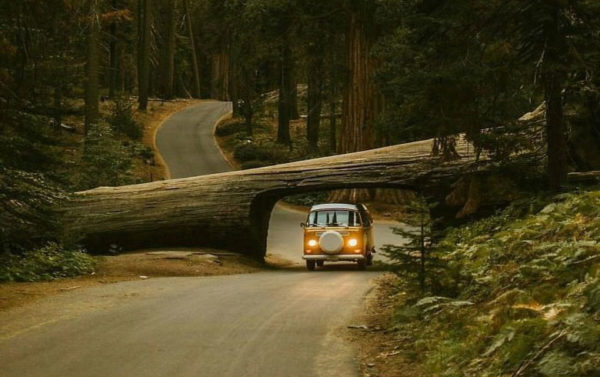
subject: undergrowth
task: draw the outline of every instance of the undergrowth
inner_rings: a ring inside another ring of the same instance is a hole
[[[7,252],[0,254],[0,282],[28,282],[54,280],[60,278],[75,277],[93,272],[96,264],[95,259],[89,255],[79,250],[65,250],[59,245],[55,243],[49,243],[46,246],[17,255]]]
[[[397,308],[394,319],[400,345],[409,358],[421,365],[424,376],[460,376],[600,376],[600,191],[558,195],[541,208],[535,200],[530,206],[512,207],[496,216],[449,231],[436,250],[447,266],[436,277],[436,288],[423,296],[413,283],[404,279],[399,289]]]

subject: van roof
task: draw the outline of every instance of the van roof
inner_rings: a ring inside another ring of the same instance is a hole
[[[357,205],[353,204],[335,203],[325,203],[327,204],[322,204],[314,205],[311,207],[311,211],[324,210],[346,210],[357,211],[358,209]]]

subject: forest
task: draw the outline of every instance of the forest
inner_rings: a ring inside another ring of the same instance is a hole
[[[144,119],[153,118],[158,107],[184,100],[215,100],[232,102],[233,119],[218,126],[215,134],[243,169],[433,139],[431,154],[443,162],[458,159],[457,142],[462,134],[474,147],[477,155],[493,160],[494,176],[475,179],[456,177],[457,184],[445,192],[448,201],[461,197],[462,212],[441,228],[419,214],[429,211],[428,202],[405,203],[421,233],[397,232],[412,239],[411,248],[386,247],[387,254],[396,262],[396,272],[406,280],[393,283],[394,294],[406,289],[407,296],[391,303],[394,332],[418,343],[407,357],[421,366],[419,373],[432,376],[493,375],[595,376],[600,371],[598,309],[598,194],[570,183],[569,173],[591,172],[591,181],[598,183],[600,167],[600,1],[593,0],[0,0],[0,281],[48,280],[90,273],[95,265],[89,254],[80,252],[78,236],[65,227],[58,209],[77,192],[101,186],[118,186],[164,179],[153,167],[158,158],[145,141]],[[391,200],[389,193],[354,189],[328,194],[330,200]],[[475,208],[468,208],[473,190],[482,195]],[[441,333],[434,342],[426,336]],[[545,353],[557,341],[557,350]]]

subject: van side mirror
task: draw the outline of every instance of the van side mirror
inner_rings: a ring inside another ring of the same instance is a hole
[[[307,225],[305,224],[307,223],[301,222],[300,224],[301,228],[306,228]]]

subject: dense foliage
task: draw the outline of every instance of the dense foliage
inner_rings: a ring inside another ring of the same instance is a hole
[[[421,295],[409,285],[401,285],[409,294],[401,299],[395,317],[395,323],[409,355],[423,366],[424,375],[439,376],[489,376],[512,375],[541,376],[596,376],[600,371],[600,328],[598,315],[600,308],[600,191],[558,195],[546,206],[532,201],[530,206],[513,206],[496,216],[450,231],[438,247],[447,267],[437,274],[438,285],[429,297]]]
[[[28,282],[52,280],[62,278],[72,277],[92,273],[96,264],[96,260],[84,252],[77,250],[65,250],[57,244],[51,243],[43,247],[31,250],[19,256],[9,253],[0,254],[0,282]]]

